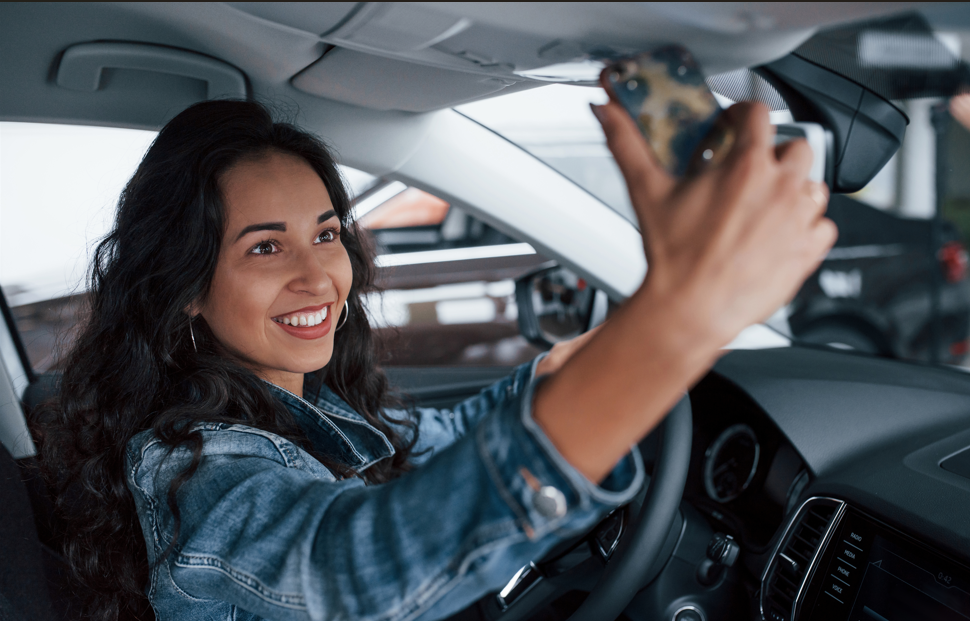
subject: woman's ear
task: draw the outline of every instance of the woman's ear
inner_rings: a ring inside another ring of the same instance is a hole
[[[201,313],[202,309],[201,305],[197,299],[184,308],[184,312],[187,314],[190,319],[194,319],[198,315]]]

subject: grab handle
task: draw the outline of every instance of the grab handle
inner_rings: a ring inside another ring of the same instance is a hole
[[[156,72],[188,77],[207,82],[207,99],[225,98],[246,99],[248,92],[246,76],[237,68],[216,59],[192,52],[153,45],[133,43],[80,43],[65,50],[57,70],[56,79],[57,85],[68,89],[82,91],[98,91],[104,69],[130,69]]]

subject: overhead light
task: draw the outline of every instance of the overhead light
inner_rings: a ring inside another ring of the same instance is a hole
[[[554,64],[534,69],[513,72],[519,76],[536,80],[554,82],[596,82],[605,65],[602,61],[587,59]]]

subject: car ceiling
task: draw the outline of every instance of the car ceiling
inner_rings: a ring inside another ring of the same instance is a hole
[[[181,109],[206,97],[204,83],[182,76],[155,72],[118,70],[106,74],[95,92],[76,91],[57,86],[57,70],[67,48],[85,42],[122,42],[159,45],[213,57],[239,69],[248,81],[250,95],[274,104],[330,139],[340,151],[385,150],[370,169],[392,169],[407,156],[408,143],[421,132],[428,113],[466,102],[544,85],[519,73],[597,55],[629,53],[674,41],[691,49],[709,74],[767,62],[788,53],[821,26],[905,10],[920,3],[557,3],[252,3],[3,3],[0,7],[0,120],[61,122],[157,129]]]

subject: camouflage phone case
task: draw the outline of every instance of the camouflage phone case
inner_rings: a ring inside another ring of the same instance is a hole
[[[695,174],[705,165],[722,159],[734,137],[718,120],[722,111],[707,85],[696,61],[687,50],[679,46],[666,46],[633,58],[617,61],[607,76],[616,98],[637,123],[662,166],[673,175],[678,177]]]

